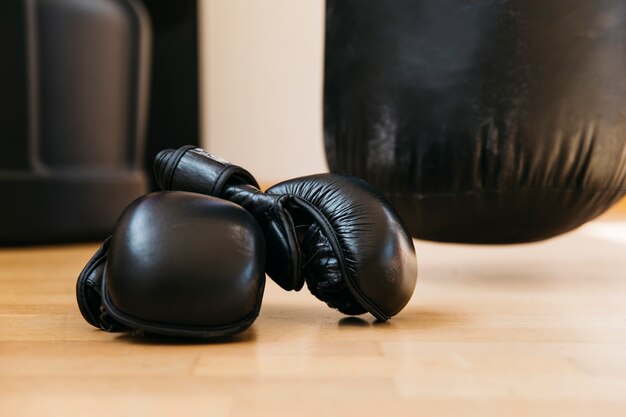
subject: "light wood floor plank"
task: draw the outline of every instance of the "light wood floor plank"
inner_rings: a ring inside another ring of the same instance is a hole
[[[286,293],[269,281],[260,317],[249,331],[230,340],[213,343],[191,343],[156,337],[105,333],[90,327],[79,314],[74,295],[75,278],[96,248],[96,244],[0,249],[0,416],[188,416],[350,416],[413,415],[436,416],[626,416],[626,239],[619,232],[626,229],[626,221],[593,222],[573,233],[543,243],[509,246],[449,245],[416,241],[419,259],[419,283],[409,307],[387,323],[375,323],[371,317],[346,318],[313,298],[308,292]]]

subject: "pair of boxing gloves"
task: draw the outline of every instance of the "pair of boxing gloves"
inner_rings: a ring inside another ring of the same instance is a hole
[[[161,151],[155,159],[154,171],[157,182],[164,191],[149,194],[134,201],[121,214],[114,231],[85,266],[77,281],[77,298],[80,310],[87,322],[106,331],[133,330],[176,336],[205,338],[231,335],[247,329],[259,314],[266,274],[285,290],[300,290],[305,283],[316,297],[345,314],[354,315],[369,312],[379,320],[386,320],[398,313],[408,302],[414,290],[417,275],[416,256],[410,235],[396,212],[385,198],[364,181],[357,178],[331,174],[321,174],[285,181],[263,192],[249,172],[190,145],[178,149]]]

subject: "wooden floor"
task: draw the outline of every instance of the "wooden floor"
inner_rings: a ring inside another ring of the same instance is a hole
[[[75,278],[97,246],[81,245],[19,249],[0,249],[0,416],[395,416],[626,416],[626,222],[595,222],[571,234],[538,244],[503,247],[478,247],[417,242],[420,269],[417,289],[410,305],[387,324],[374,323],[371,317],[346,318],[324,306],[304,290],[300,294],[286,293],[270,283],[259,319],[250,330],[233,340],[210,344],[184,343],[164,339],[105,333],[91,328],[80,316],[74,297]]]

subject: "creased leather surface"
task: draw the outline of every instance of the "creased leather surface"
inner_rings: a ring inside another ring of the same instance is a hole
[[[357,178],[330,174],[319,174],[289,180],[271,187],[266,193],[298,197],[292,204],[296,209],[302,209],[303,202],[315,208],[327,222],[330,232],[324,231],[326,240],[336,240],[340,253],[335,252],[334,256],[345,265],[347,283],[352,285],[352,292],[366,299],[366,307],[370,312],[373,305],[385,316],[389,317],[398,313],[408,302],[413,292],[417,276],[416,256],[411,237],[396,212],[384,197],[363,180]],[[309,264],[306,269],[308,286],[316,296],[322,295],[329,285],[333,285],[337,268],[333,260],[328,258],[329,242],[319,238],[306,242],[315,246],[306,249]],[[320,231],[313,229],[306,232],[309,238]],[[320,229],[325,223],[317,221],[315,225]],[[316,255],[314,249],[321,250]],[[306,212],[302,217],[308,219]]]
[[[406,305],[414,290],[417,274],[415,250],[408,232],[387,200],[360,179],[329,174],[292,179],[273,187],[264,193],[251,183],[234,176],[232,181],[225,180],[219,196],[239,204],[252,214],[263,230],[268,248],[266,271],[271,278],[286,290],[299,290],[306,281],[312,293],[333,307],[347,314],[358,314],[368,311],[382,321],[396,314]],[[188,151],[180,159],[172,157],[181,150],[161,151],[155,162],[156,176],[161,177],[163,172],[173,172],[171,180],[162,183],[178,190],[212,190],[223,172],[236,172],[240,168],[219,160],[210,154]]]
[[[490,243],[522,242],[543,239],[571,230],[603,212],[626,193],[626,2],[619,0],[506,0],[399,0],[387,3],[374,0],[328,0],[326,7],[326,47],[324,100],[324,126],[327,157],[331,171],[362,176],[389,197],[416,237],[444,241]]]

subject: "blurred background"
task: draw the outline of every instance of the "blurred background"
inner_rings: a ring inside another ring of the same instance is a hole
[[[260,181],[270,183],[301,175],[326,171],[327,167],[323,151],[322,111],[325,2],[321,0],[294,1],[280,0],[249,1],[245,0],[204,0],[199,2],[202,89],[202,145],[212,152],[248,168]]]
[[[9,245],[99,239],[109,234],[119,213],[134,198],[157,187],[151,178],[151,163],[158,150],[189,144],[200,146],[250,170],[263,184],[327,170],[323,152],[322,111],[324,1],[295,2],[284,0],[251,1],[189,0],[172,1],[160,0],[7,0],[0,4],[0,53],[4,63],[0,68],[0,147],[0,192],[7,197],[0,202],[0,244]]]
[[[0,7],[0,191],[0,246],[103,239],[110,232],[120,212],[133,199],[156,188],[150,169],[157,151],[189,144],[199,146],[251,171],[264,187],[288,178],[331,170],[363,177],[389,196],[415,237],[441,241],[480,243],[507,243],[540,240],[571,230],[607,210],[626,193],[626,161],[623,70],[626,9],[622,1],[556,3],[479,1],[467,8],[464,1],[402,0],[389,5],[375,1],[203,0],[3,0]]]

